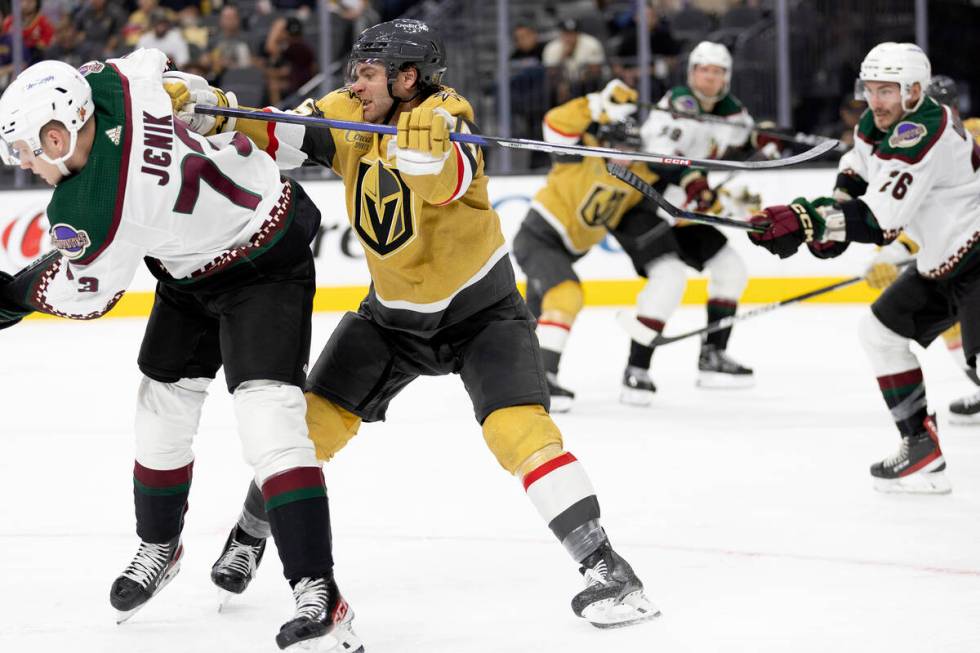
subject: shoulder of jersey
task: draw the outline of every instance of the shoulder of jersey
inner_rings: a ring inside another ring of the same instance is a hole
[[[902,119],[885,133],[876,153],[880,158],[901,160],[907,163],[915,163],[925,156],[942,134],[948,121],[946,109],[928,97],[919,109]]]
[[[443,108],[452,115],[460,117],[467,121],[472,122],[474,118],[473,110],[469,102],[452,88],[443,85],[440,89],[425,99],[420,106],[436,108]]]
[[[668,93],[666,98],[669,103],[669,108],[682,113],[697,114],[701,113],[701,107],[691,88],[681,85],[672,88]]]
[[[325,117],[338,119],[353,120],[361,120],[363,114],[360,101],[354,93],[347,87],[342,87],[331,92],[316,101],[316,107],[322,112]]]
[[[730,93],[728,93],[714,106],[712,113],[722,117],[729,117],[743,112],[744,106],[737,98]]]

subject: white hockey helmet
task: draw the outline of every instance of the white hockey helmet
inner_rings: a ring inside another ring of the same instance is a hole
[[[913,112],[920,107],[926,96],[926,91],[931,81],[931,65],[927,56],[920,47],[912,43],[885,42],[877,45],[868,52],[861,65],[856,95],[861,99],[867,101],[864,84],[866,81],[894,82],[899,84],[903,110],[907,113]],[[909,108],[907,103],[911,95],[912,86],[916,83],[920,85],[920,97],[915,106]]]
[[[732,56],[724,44],[707,41],[702,41],[690,51],[688,58],[687,75],[688,84],[699,98],[708,101],[716,101],[722,98],[729,91],[732,69]],[[714,65],[725,69],[724,86],[720,93],[714,97],[700,97],[700,93],[694,89],[691,83],[691,75],[696,65]]]
[[[8,87],[0,99],[0,156],[6,165],[17,165],[21,163],[19,154],[12,145],[22,139],[36,156],[56,166],[63,175],[70,174],[64,162],[74,154],[79,130],[95,114],[91,88],[86,80],[74,67],[62,62],[50,60],[37,63],[24,70]],[[70,142],[68,152],[58,159],[53,159],[44,154],[41,139],[41,129],[51,121],[59,121],[70,133]]]

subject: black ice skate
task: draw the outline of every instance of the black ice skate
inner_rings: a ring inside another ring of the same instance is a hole
[[[575,396],[574,392],[567,389],[558,384],[557,377],[554,373],[548,372],[547,377],[548,388],[550,396],[550,412],[555,413],[560,413],[567,412],[571,409]]]
[[[872,465],[869,471],[874,478],[874,486],[877,491],[934,494],[945,494],[951,492],[951,487],[945,475],[945,461],[939,445],[934,416],[928,416],[924,422],[924,432],[914,436],[904,436],[898,452],[891,457]]]
[[[263,556],[266,545],[266,539],[252,537],[243,531],[236,525],[230,533],[221,554],[212,567],[211,580],[219,589],[219,612],[232,596],[243,593],[254,577]]]
[[[332,577],[302,578],[292,587],[297,609],[294,618],[282,626],[276,640],[278,647],[289,652],[298,651],[324,653],[363,653],[364,647],[351,627],[354,614],[339,592],[336,583]]]
[[[755,382],[754,373],[752,369],[740,364],[729,357],[726,351],[706,343],[701,348],[698,365],[699,373],[696,385],[702,388],[743,388],[753,386]]]
[[[627,366],[624,372],[620,397],[620,401],[625,404],[640,406],[649,406],[652,402],[656,387],[651,379],[647,370],[636,366]]]
[[[114,581],[110,590],[110,603],[117,611],[117,624],[123,623],[140,609],[168,583],[178,573],[183,552],[179,536],[169,542],[161,544],[142,542],[134,558],[118,578]]]
[[[659,609],[651,603],[644,593],[642,584],[626,561],[614,552],[607,541],[583,562],[580,570],[588,586],[572,599],[572,608],[575,614],[587,620],[598,628],[613,628],[626,626],[653,619],[661,614]]]
[[[974,394],[964,397],[952,402],[949,407],[949,419],[950,423],[963,425],[980,424],[980,391]]]

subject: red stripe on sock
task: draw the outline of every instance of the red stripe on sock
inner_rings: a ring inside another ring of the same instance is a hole
[[[537,325],[540,326],[551,326],[560,328],[566,331],[570,331],[571,325],[570,325],[564,323],[546,320],[538,320]]]
[[[709,299],[707,303],[710,306],[715,306],[727,308],[733,310],[737,308],[737,301],[725,299]]]
[[[265,151],[274,159],[279,148],[279,142],[275,132],[277,122],[271,121],[267,122],[267,130],[268,144]],[[271,109],[265,108],[263,112],[271,112]]]
[[[877,377],[879,388],[883,390],[920,383],[924,380],[921,368],[916,368],[907,371],[892,375],[886,375]]]
[[[183,467],[171,470],[156,470],[145,467],[135,461],[133,476],[143,485],[152,488],[167,488],[191,482],[192,474],[193,462]]]
[[[525,490],[536,481],[556,469],[576,461],[576,459],[570,452],[565,452],[564,454],[548,461],[530,472],[524,477],[523,482]]]
[[[659,332],[662,332],[665,326],[665,322],[652,318],[638,316],[637,318],[639,322],[648,327]]]
[[[273,497],[288,492],[308,487],[325,486],[322,470],[318,465],[317,467],[298,467],[283,471],[268,478],[262,485],[263,498],[268,501]]]

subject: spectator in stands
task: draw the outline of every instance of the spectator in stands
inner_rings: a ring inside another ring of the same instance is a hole
[[[122,37],[126,49],[131,49],[136,46],[140,37],[150,29],[150,18],[152,13],[157,10],[159,5],[158,0],[137,0],[137,9],[130,14],[127,23],[123,28]]]
[[[28,55],[25,64],[29,65],[44,58],[43,52],[52,42],[54,35],[54,28],[47,17],[40,12],[41,0],[20,0],[22,19],[22,35],[24,47]],[[13,15],[8,15],[2,22],[2,35],[9,35],[11,31],[13,22]]]
[[[181,32],[191,51],[192,60],[199,58],[195,56],[195,49],[198,54],[203,53],[208,50],[209,46],[210,36],[208,28],[201,24],[201,17],[200,8],[195,5],[189,5],[179,12],[178,22]]]
[[[69,18],[64,17],[55,32],[54,40],[45,53],[46,58],[61,61],[69,64],[76,68],[87,62],[98,58],[99,54],[98,50],[82,39],[74,24]]]
[[[116,56],[119,52],[122,30],[128,18],[124,10],[117,3],[110,3],[105,0],[88,0],[86,4],[77,12],[75,24],[77,30],[82,34],[82,39],[100,53],[98,58],[102,59]]]
[[[161,7],[151,14],[150,19],[151,29],[140,37],[137,43],[138,48],[155,48],[164,51],[176,67],[180,68],[186,65],[190,60],[188,44],[179,30],[174,28],[169,11]]]
[[[652,95],[659,98],[667,90],[669,73],[676,62],[674,58],[678,55],[681,49],[681,43],[673,36],[668,18],[663,11],[659,11],[653,0],[645,4],[646,20],[649,34],[651,61]],[[621,31],[622,39],[617,49],[613,67],[613,74],[632,87],[637,88],[639,84],[639,70],[637,66],[637,58],[639,54],[636,19],[634,15]]]
[[[187,7],[192,5],[200,7],[202,0],[158,0],[161,7],[168,10],[173,15],[177,15]],[[214,6],[212,2],[210,6]]]
[[[210,59],[211,73],[206,77],[217,81],[225,70],[249,67],[252,62],[252,55],[250,47],[242,32],[242,22],[238,7],[226,3],[219,16],[218,32],[212,44]]]
[[[538,32],[533,25],[521,23],[515,27],[512,34],[514,46],[510,56],[511,68],[510,84],[511,88],[511,96],[512,136],[542,140],[541,125],[544,114],[552,106],[543,61],[544,44],[540,42]],[[530,165],[531,169],[548,167],[550,163],[549,154],[541,152],[531,152],[530,157]]]
[[[602,67],[605,62],[605,55],[602,45],[595,37],[581,32],[576,20],[569,18],[561,22],[559,35],[545,46],[542,57],[544,65],[551,70],[557,93],[556,102],[560,103],[599,87],[601,83]]]
[[[315,51],[304,39],[302,22],[297,18],[293,16],[285,19],[279,18],[272,25],[266,40],[267,78],[269,100],[271,104],[277,105],[294,93],[315,74],[317,67],[317,59]]]
[[[846,96],[841,103],[839,110],[839,121],[817,127],[816,134],[837,139],[849,147],[853,147],[854,129],[867,107],[867,103],[850,96]]]

